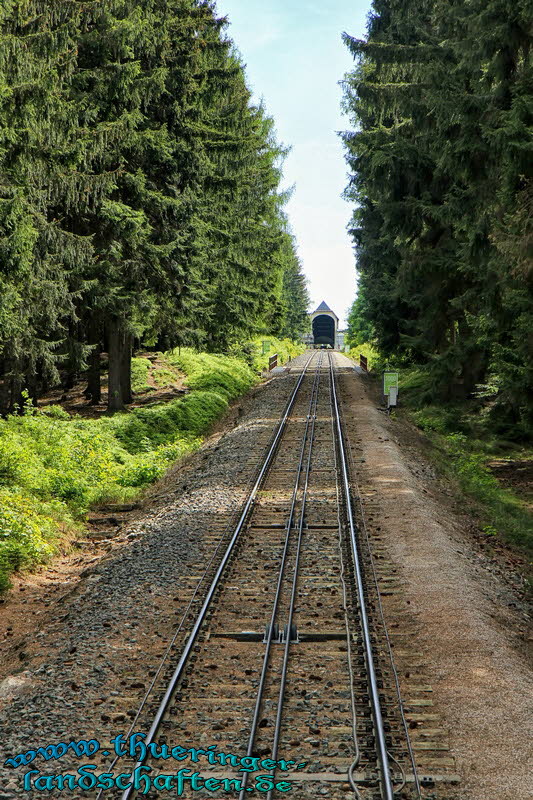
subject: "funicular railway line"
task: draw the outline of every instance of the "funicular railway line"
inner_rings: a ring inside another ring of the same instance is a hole
[[[192,766],[206,779],[241,780],[241,792],[185,791],[185,796],[203,798],[221,796],[282,796],[277,789],[260,794],[255,787],[255,775],[272,775],[271,783],[291,781],[290,797],[301,799],[319,795],[335,798],[356,797],[386,800],[427,797],[417,775],[388,638],[381,615],[371,555],[357,525],[352,477],[354,467],[343,430],[333,354],[317,351],[299,373],[282,418],[256,474],[248,499],[220,544],[179,627],[165,666],[152,676],[152,685],[130,730],[150,731],[145,742],[210,749],[214,752],[295,762],[301,769],[259,769],[247,775],[230,763],[209,763],[205,757]],[[142,763],[161,773],[162,764],[149,756]],[[123,793],[123,800],[143,796],[131,788]]]

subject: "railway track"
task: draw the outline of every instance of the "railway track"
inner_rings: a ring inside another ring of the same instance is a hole
[[[287,792],[297,800],[317,795],[387,800],[425,797],[417,774],[388,637],[383,622],[370,549],[357,527],[352,463],[345,438],[333,355],[318,351],[296,376],[291,396],[256,473],[246,501],[217,548],[200,581],[160,667],[150,677],[150,685],[128,732],[147,731],[130,763],[121,758],[121,770],[171,774],[182,766],[190,770],[183,778],[183,795],[198,798],[233,796],[243,800],[249,793],[277,797]],[[177,749],[186,760],[181,764],[159,759],[162,746]],[[131,784],[121,799],[161,796],[153,789],[145,796]],[[202,778],[194,787],[192,776],[196,771]]]

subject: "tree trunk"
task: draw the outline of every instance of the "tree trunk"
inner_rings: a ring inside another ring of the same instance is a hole
[[[89,344],[94,345],[93,349],[89,356],[88,363],[87,386],[84,395],[90,399],[91,406],[101,402],[101,379],[100,356],[101,349],[100,332],[100,327],[99,323],[93,315],[89,321],[88,332]]]
[[[87,378],[87,387],[85,391],[85,394],[90,401],[91,405],[95,405],[101,402],[101,383],[100,360],[100,354],[101,348],[99,343],[96,344],[89,357],[89,366]]]
[[[68,365],[63,383],[63,387],[64,392],[67,392],[74,388],[78,378],[77,372],[73,369],[71,364]]]
[[[124,342],[122,331],[118,320],[110,318],[107,324],[108,338],[109,371],[108,384],[108,411],[112,412],[124,410],[124,405],[121,382],[122,365]]]
[[[25,388],[28,393],[29,398],[30,398],[35,406],[37,406],[39,394],[38,380],[35,372],[33,372],[27,376],[26,380],[26,384]]]
[[[121,362],[121,381],[122,399],[125,404],[133,403],[133,399],[131,385],[131,367],[132,345],[132,335],[129,333],[123,333],[123,340],[124,343]]]

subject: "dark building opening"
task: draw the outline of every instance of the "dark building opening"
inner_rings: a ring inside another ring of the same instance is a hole
[[[324,344],[329,345],[333,348],[335,347],[335,322],[333,318],[327,315],[319,315],[313,319],[312,327],[314,343],[316,345]]]

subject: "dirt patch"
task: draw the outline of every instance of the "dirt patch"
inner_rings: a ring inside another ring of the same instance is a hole
[[[366,381],[353,373],[339,379],[348,422],[347,426],[358,468],[359,490],[370,536],[378,538],[400,574],[407,616],[405,625],[414,628],[422,660],[430,667],[433,709],[449,730],[450,750],[462,779],[460,796],[466,800],[525,800],[530,797],[530,740],[533,715],[533,678],[525,650],[531,650],[530,621],[520,588],[521,580],[511,554],[482,551],[471,533],[471,523],[462,511],[450,487],[438,479],[430,463],[425,459],[423,438],[403,421],[390,419],[379,410]]]

